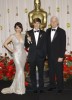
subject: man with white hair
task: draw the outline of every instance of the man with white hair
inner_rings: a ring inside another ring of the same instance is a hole
[[[56,16],[52,16],[54,17],[51,17],[50,24],[51,24],[51,28],[50,28],[46,30],[47,44],[47,51],[48,59],[49,73],[49,77],[50,83],[48,89],[48,91],[51,91],[57,87],[57,92],[60,93],[62,92],[63,88],[63,61],[66,48],[66,34],[64,29],[63,31],[63,29],[59,27],[59,22],[57,17]]]

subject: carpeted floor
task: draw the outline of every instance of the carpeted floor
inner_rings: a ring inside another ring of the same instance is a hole
[[[22,95],[12,94],[7,94],[5,95],[0,93],[0,100],[2,99],[3,100],[7,99],[8,100],[15,100],[13,99],[17,100],[15,99],[20,100],[72,100],[72,86],[71,81],[69,81],[65,83],[64,86],[64,91],[60,94],[56,93],[56,90],[52,91],[48,92],[50,91],[46,91],[46,86],[45,89],[45,93],[33,93],[30,87],[27,87],[27,89],[26,94]],[[9,81],[0,81],[0,92],[1,90],[1,89],[6,87],[10,86],[11,82]]]

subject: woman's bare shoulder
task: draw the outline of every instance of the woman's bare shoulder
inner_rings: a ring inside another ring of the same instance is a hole
[[[14,37],[15,33],[11,34],[10,33],[9,37],[12,38]]]

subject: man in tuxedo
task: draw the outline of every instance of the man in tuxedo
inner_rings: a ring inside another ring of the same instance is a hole
[[[43,77],[44,73],[43,75],[44,69],[44,61],[46,57],[46,36],[44,35],[46,35],[44,31],[42,30],[40,30],[41,20],[39,18],[35,18],[33,21],[33,29],[28,31],[27,32],[25,39],[25,47],[29,48],[28,59],[28,61],[30,65],[30,77],[32,85],[32,88],[34,92],[37,92],[37,87],[36,72],[36,65],[38,68],[39,82],[39,88],[40,92],[43,92],[44,82]]]
[[[57,91],[58,93],[62,92],[63,88],[63,61],[66,48],[66,35],[65,31],[61,28],[59,26],[59,22],[57,17],[55,16],[53,16],[50,21],[51,25],[51,28],[47,29],[46,31],[47,45],[47,51],[48,59],[49,73],[49,77],[50,83],[48,89],[50,91],[56,88],[57,86]]]

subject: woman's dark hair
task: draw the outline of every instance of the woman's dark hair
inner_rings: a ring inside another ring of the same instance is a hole
[[[23,31],[23,27],[21,23],[20,22],[16,22],[14,26],[15,29],[17,25],[19,28],[21,28],[21,33]]]

